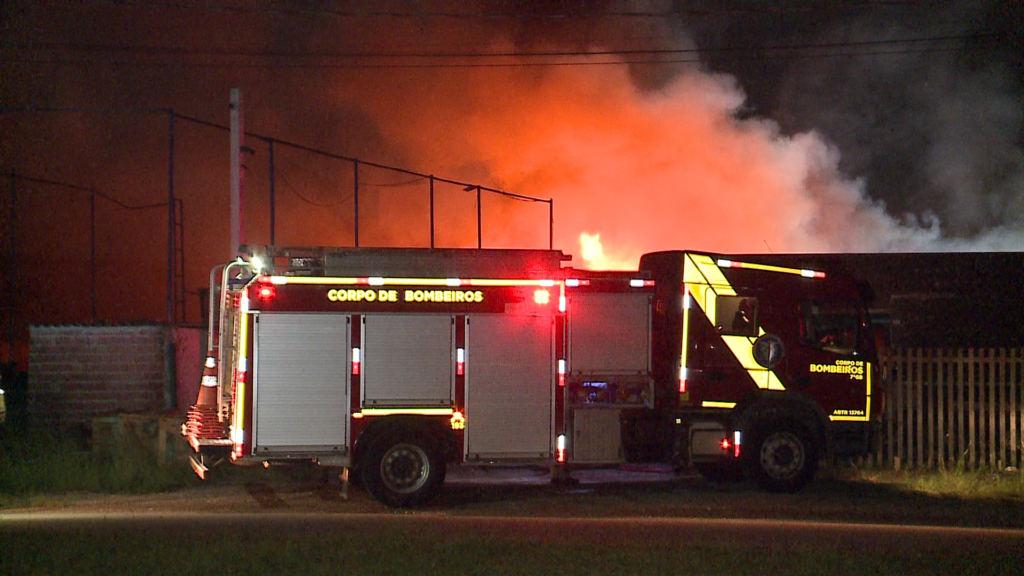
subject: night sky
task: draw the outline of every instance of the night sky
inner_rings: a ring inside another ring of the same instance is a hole
[[[1024,245],[1024,15],[1021,2],[836,2],[725,0],[626,2],[541,1],[443,2],[123,1],[13,2],[0,3],[0,244],[3,250],[3,336],[23,339],[27,324],[164,321],[167,307],[168,187],[182,203],[186,322],[198,323],[201,289],[213,264],[229,259],[228,91],[241,89],[246,132],[244,241],[269,243],[270,139],[274,139],[275,241],[278,245],[352,245],[354,159],[555,201],[555,247],[581,259],[580,234],[599,235],[605,259],[591,265],[632,269],[644,251],[688,248],[727,252],[1019,251]],[[429,246],[428,180],[367,165],[359,168],[361,246]],[[484,247],[547,248],[548,207],[489,195],[482,204]],[[476,246],[476,196],[459,185],[437,185],[436,246]],[[170,108],[174,111],[173,175],[170,169]],[[96,271],[96,316],[92,313],[91,272]]]

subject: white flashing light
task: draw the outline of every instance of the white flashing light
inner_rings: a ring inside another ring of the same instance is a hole
[[[448,278],[446,281],[447,286],[456,287],[461,286],[462,282],[460,278]]]
[[[356,347],[352,347],[352,375],[360,375],[361,352],[360,348]]]
[[[556,284],[554,280],[541,280],[539,283],[540,286],[545,287],[552,287]]]
[[[568,279],[565,281],[565,285],[569,287],[576,287],[580,286],[580,280],[578,279]]]
[[[243,293],[240,298],[239,305],[240,311],[244,314],[249,312],[249,299],[247,294]]]
[[[733,262],[731,260],[725,259],[720,259],[717,261],[717,265],[721,267],[731,267],[733,266]]]
[[[264,263],[262,259],[258,256],[254,255],[251,259],[250,263],[254,270],[258,273],[264,268]]]
[[[459,376],[463,376],[465,373],[465,352],[464,348],[460,347],[457,350],[456,359],[457,363],[456,370],[456,374]]]
[[[641,279],[631,279],[630,282],[630,286],[633,287],[643,287],[645,282]]]
[[[459,347],[461,348],[457,348],[457,362],[461,363],[465,361],[465,352],[464,348]]]
[[[238,358],[238,371],[241,372],[246,372],[247,370],[247,358],[243,356]]]
[[[565,312],[567,308],[567,299],[566,297],[563,293],[559,298],[559,312]]]
[[[565,434],[557,436],[557,463],[565,463],[565,451],[566,443]]]
[[[368,277],[368,284],[372,286],[380,286],[384,285],[384,279],[381,277]]]
[[[686,387],[687,381],[687,367],[681,367],[679,374],[679,393],[686,393],[687,391]]]
[[[691,307],[691,297],[688,291],[683,295],[682,306],[685,310]]]
[[[270,276],[270,283],[276,285],[284,285],[288,283],[288,278],[284,276]]]

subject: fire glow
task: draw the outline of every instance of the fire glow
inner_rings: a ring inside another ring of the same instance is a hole
[[[740,116],[747,103],[734,77],[685,68],[657,89],[643,90],[633,82],[628,66],[578,67],[431,70],[431,76],[397,75],[387,90],[345,95],[364,106],[381,127],[381,137],[414,150],[422,165],[457,175],[470,167],[506,189],[555,200],[555,248],[574,253],[581,242],[586,268],[635,269],[640,254],[655,250],[688,249],[730,253],[861,251],[920,248],[935,240],[938,231],[900,223],[866,195],[865,182],[841,174],[837,150],[815,132],[786,135],[773,120]],[[546,245],[548,220],[520,207],[490,208],[484,203],[485,245],[519,247],[533,238]],[[400,94],[403,102],[430,103],[427,108],[397,104],[381,94]],[[486,221],[500,216],[503,226],[487,228]]]

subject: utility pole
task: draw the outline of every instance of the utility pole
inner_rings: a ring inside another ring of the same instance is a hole
[[[230,91],[230,195],[231,241],[229,258],[235,258],[239,253],[239,248],[244,242],[243,215],[243,176],[241,155],[243,148],[243,139],[244,135],[242,105],[242,97],[239,89],[233,87]]]

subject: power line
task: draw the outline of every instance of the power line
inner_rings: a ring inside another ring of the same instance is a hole
[[[223,48],[191,48],[176,46],[144,46],[125,44],[45,43],[7,44],[8,48],[39,51],[63,51],[89,53],[124,53],[137,55],[227,57],[294,59],[454,59],[595,57],[604,56],[659,56],[689,54],[708,54],[734,52],[789,52],[807,50],[832,50],[849,48],[892,47],[904,46],[908,49],[914,46],[1000,38],[996,33],[972,33],[879,40],[767,45],[748,45],[696,48],[656,48],[595,50],[591,51],[571,50],[469,52],[385,52],[335,51],[287,52],[259,51]]]
[[[17,180],[66,188],[81,191],[89,192],[114,204],[122,208],[129,210],[143,210],[167,206],[168,202],[139,205],[130,205],[122,202],[94,188],[65,182],[25,176],[18,174],[10,174],[9,176]]]
[[[701,16],[802,13],[813,12],[838,12],[868,8],[897,8],[941,5],[941,2],[923,2],[919,0],[867,0],[860,2],[836,2],[797,6],[784,6],[771,2],[754,7],[704,8],[687,8],[682,6],[671,10],[646,11],[625,9],[597,11],[575,10],[567,6],[562,10],[512,12],[490,11],[411,11],[374,9],[370,3],[365,9],[334,9],[328,8],[306,9],[275,6],[241,6],[210,3],[188,3],[168,1],[153,1],[105,0],[106,4],[141,8],[172,9],[240,14],[267,14],[271,15],[391,18],[404,19],[463,19],[486,20],[554,20],[608,18],[660,19],[684,16]]]
[[[150,62],[121,60],[100,62],[84,60],[52,59],[11,59],[5,61],[16,62],[77,66],[138,66],[164,68],[200,68],[204,69],[227,68],[272,69],[375,69],[381,70],[426,69],[518,68],[571,67],[683,64],[698,64],[705,61],[698,57],[685,58],[637,59],[621,59],[601,61],[475,63],[434,63],[412,64],[358,63],[293,63],[235,62],[209,63],[187,62]],[[960,47],[923,47],[914,49],[894,50],[878,50],[854,52],[771,54],[758,55],[758,60],[793,59],[820,59],[912,55],[945,52],[960,52]],[[742,59],[737,56],[717,58],[721,61]]]

